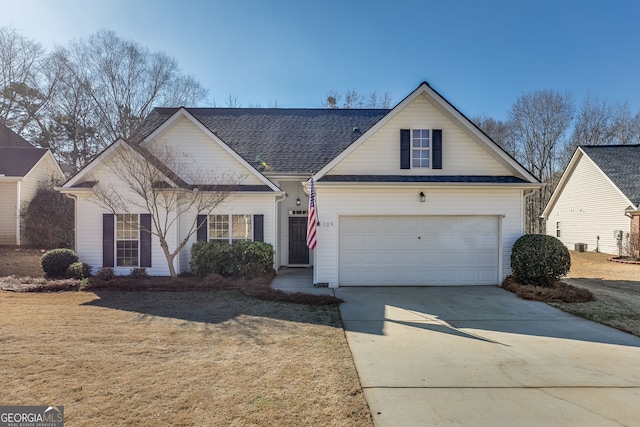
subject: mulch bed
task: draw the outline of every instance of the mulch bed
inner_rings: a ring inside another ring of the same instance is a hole
[[[627,264],[633,264],[640,265],[640,259],[636,258],[624,257],[616,256],[618,257],[614,257],[608,258],[608,261]]]
[[[561,281],[557,281],[551,286],[537,286],[522,284],[513,276],[508,276],[503,282],[501,286],[505,289],[516,294],[519,297],[526,300],[545,302],[565,302],[570,303],[585,302],[595,300],[595,298],[589,290],[571,285]]]
[[[116,291],[166,291],[170,292],[214,290],[236,290],[247,296],[262,300],[270,301],[287,302],[310,305],[323,305],[340,304],[344,300],[328,295],[312,295],[299,292],[289,293],[269,287],[270,283],[275,276],[275,272],[266,276],[252,279],[227,278],[217,275],[211,275],[204,278],[190,277],[151,277],[144,279],[135,279],[127,277],[118,277],[108,280],[102,280],[94,277],[87,280],[63,279],[52,279],[10,276],[0,278],[0,290],[19,292],[43,292],[84,291],[91,292],[99,290]]]

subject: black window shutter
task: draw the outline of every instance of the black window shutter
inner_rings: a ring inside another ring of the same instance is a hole
[[[151,227],[151,214],[140,214],[140,267],[151,267],[151,238],[152,234],[150,233]]]
[[[197,234],[197,241],[207,241],[207,226],[208,228],[207,219],[207,215],[197,215],[197,227],[198,225]]]
[[[435,128],[432,132],[432,169],[442,169],[442,130],[437,130]]]
[[[115,267],[114,258],[114,214],[103,214],[103,267]]]
[[[410,137],[410,129],[400,129],[400,169],[410,169],[411,165]]]
[[[254,215],[253,220],[254,241],[259,242],[263,242],[264,240],[264,215],[260,214],[258,215]]]

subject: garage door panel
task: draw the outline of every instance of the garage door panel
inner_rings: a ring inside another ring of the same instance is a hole
[[[399,216],[395,217],[340,217],[339,243],[340,247],[339,262],[340,285],[442,285],[497,284],[498,250],[498,219],[494,217],[470,217],[462,216],[436,217]]]

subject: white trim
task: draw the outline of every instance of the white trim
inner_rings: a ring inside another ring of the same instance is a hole
[[[140,142],[140,146],[144,146],[164,131],[180,118],[184,117],[191,121],[195,126],[215,142],[236,160],[239,162],[256,177],[275,192],[280,190],[274,183],[259,172],[250,164],[234,151],[228,145],[193,116],[183,107],[179,107],[181,108],[142,141]]]
[[[88,174],[103,161],[103,158],[109,155],[116,150],[119,146],[124,146],[131,149],[126,142],[122,139],[118,139],[112,144],[103,151],[84,167],[75,175],[65,183],[62,187],[64,189],[70,188],[80,181],[84,176]]]

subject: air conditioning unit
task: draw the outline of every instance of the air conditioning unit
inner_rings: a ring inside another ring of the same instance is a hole
[[[587,244],[585,243],[575,243],[575,251],[578,252],[586,252],[587,250]]]

